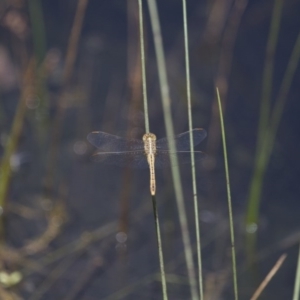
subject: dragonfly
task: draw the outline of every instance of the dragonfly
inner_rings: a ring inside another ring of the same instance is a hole
[[[169,142],[168,138],[156,139],[156,135],[152,133],[148,133],[144,134],[142,140],[134,139],[127,139],[104,132],[99,131],[95,131],[88,134],[87,140],[99,150],[93,155],[96,161],[119,166],[128,166],[136,168],[149,168],[150,172],[150,192],[153,197],[156,192],[155,168],[161,168],[171,163],[170,157],[176,154],[178,158],[179,163],[191,163],[190,132],[193,139],[194,146],[198,145],[207,135],[205,130],[201,128],[197,128],[174,136],[174,143],[176,147],[176,152],[171,151],[169,147]],[[200,151],[194,151],[195,161],[201,160],[204,156],[204,153]]]

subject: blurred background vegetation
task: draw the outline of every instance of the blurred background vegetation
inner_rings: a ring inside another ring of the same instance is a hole
[[[0,237],[0,299],[161,299],[161,290],[155,232],[150,201],[148,171],[125,169],[93,163],[90,158],[95,149],[85,141],[89,132],[99,130],[129,138],[141,138],[145,130],[142,101],[138,11],[137,1],[59,0],[0,0]],[[207,152],[207,158],[197,168],[201,228],[203,245],[203,273],[206,299],[232,299],[226,189],[218,112],[214,87],[219,87],[224,107],[236,236],[239,288],[241,299],[248,299],[283,252],[288,254],[287,259],[263,294],[264,299],[290,299],[293,293],[300,228],[299,213],[300,177],[299,144],[300,112],[299,97],[300,93],[298,60],[300,51],[300,1],[294,0],[209,0],[203,1],[187,0],[193,116],[194,127],[206,128],[209,137],[197,149]],[[165,0],[158,3],[164,43],[176,134],[188,130],[185,77],[182,13],[182,2]],[[166,169],[157,173],[157,199],[159,206],[170,300],[190,298],[170,169]],[[153,41],[146,2],[144,11],[150,127],[158,138],[166,136],[159,89]],[[189,166],[181,169],[186,207],[192,225],[193,218],[192,187]]]

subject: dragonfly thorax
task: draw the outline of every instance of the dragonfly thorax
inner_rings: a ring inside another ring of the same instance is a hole
[[[143,137],[144,147],[146,155],[149,154],[155,154],[156,152],[156,135],[152,133],[145,133]]]

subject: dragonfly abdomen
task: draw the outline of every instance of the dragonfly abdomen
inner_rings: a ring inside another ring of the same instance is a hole
[[[150,133],[146,133],[143,137],[145,153],[146,153],[147,159],[149,165],[150,173],[150,189],[151,195],[155,195],[156,191],[155,169],[155,164],[156,146],[156,137],[154,134]]]

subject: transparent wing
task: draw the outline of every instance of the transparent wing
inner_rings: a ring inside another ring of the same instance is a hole
[[[89,142],[100,150],[93,156],[93,160],[107,164],[122,166],[127,166],[137,168],[148,168],[148,164],[144,149],[144,144],[142,140],[129,140],[103,132],[91,132],[87,137]],[[174,140],[176,144],[178,160],[179,164],[191,162],[190,146],[189,136],[190,132],[189,131],[175,136]],[[171,162],[170,157],[175,154],[171,152],[170,153],[167,138],[163,138],[156,142],[157,152],[156,150],[155,167],[160,168],[170,165]],[[206,136],[206,131],[202,129],[193,129],[192,134],[195,145],[199,144]],[[195,151],[195,161],[201,160],[205,155],[199,151]]]
[[[143,151],[134,151],[130,152],[98,152],[93,155],[92,158],[95,162],[124,167],[129,167],[141,169],[145,169],[149,167],[146,156]],[[167,167],[171,165],[171,157],[174,153],[167,151],[158,151],[155,157],[155,168],[162,168]],[[179,164],[191,164],[191,151],[181,151],[176,152],[178,159]],[[199,162],[201,160],[205,157],[204,153],[200,151],[194,151],[195,158],[195,162]]]
[[[87,139],[89,142],[100,150],[104,152],[123,152],[130,151],[132,152],[137,150],[138,151],[142,151],[144,148],[144,144],[142,140],[136,140],[132,139],[132,140],[122,138],[118,136],[113,135],[103,132],[99,131],[95,131],[88,134]]]
[[[98,152],[93,155],[92,158],[95,162],[100,162],[106,164],[124,167],[129,167],[143,169],[148,168],[148,164],[144,151],[128,151],[126,152]]]
[[[157,151],[156,157],[155,160],[155,167],[158,168],[162,168],[166,166],[170,166],[171,164],[171,157],[175,155],[175,154],[169,151],[165,151],[163,150],[161,151]],[[178,159],[178,163],[181,164],[190,164],[191,162],[191,152],[189,151],[179,151],[177,152],[176,152]],[[205,154],[203,152],[199,151],[194,151],[195,162],[197,163],[198,162],[204,158],[205,158]]]
[[[177,152],[178,151],[186,151],[190,150],[190,131],[189,131],[182,133],[174,137]],[[207,134],[205,130],[200,128],[197,128],[192,130],[192,135],[194,143],[194,146],[198,145],[206,136]],[[158,140],[157,140],[156,144],[157,150],[169,150],[168,140],[167,138],[163,138]]]

